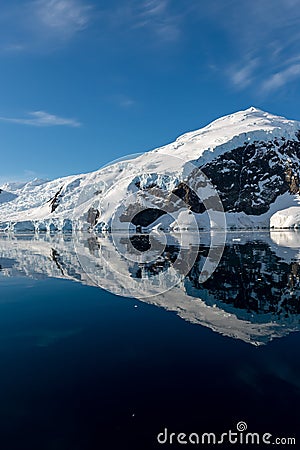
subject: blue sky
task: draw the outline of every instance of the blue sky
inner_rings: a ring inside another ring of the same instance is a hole
[[[11,0],[1,5],[0,14],[0,138],[1,158],[0,181],[31,179],[35,177],[50,178],[95,170],[110,161],[128,154],[145,151],[167,143],[186,131],[199,128],[218,117],[253,105],[273,113],[300,120],[300,0],[210,0],[208,5],[200,0]]]

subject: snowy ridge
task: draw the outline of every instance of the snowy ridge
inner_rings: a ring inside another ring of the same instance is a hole
[[[175,142],[159,149],[156,151],[169,153],[171,150],[173,155],[181,157],[183,152],[187,152],[190,157],[198,160],[203,164],[233,148],[237,148],[245,143],[252,143],[255,141],[268,141],[277,138],[294,139],[296,134],[300,129],[300,122],[286,119],[286,118],[270,114],[254,107],[251,107],[245,110],[219,118],[200,130],[189,132],[177,138]]]
[[[200,130],[189,132],[179,137],[172,143],[145,153],[131,160],[118,162],[91,173],[64,177],[51,181],[35,180],[27,184],[8,183],[2,187],[3,191],[0,195],[0,230],[30,232],[86,230],[93,228],[97,230],[110,229],[112,218],[116,213],[123,217],[132,204],[140,203],[146,209],[156,209],[162,207],[156,193],[152,194],[153,189],[158,189],[163,196],[167,197],[179,184],[184,182],[187,164],[191,162],[203,170],[217,175],[213,182],[223,201],[227,202],[226,217],[228,228],[286,227],[300,228],[300,202],[298,181],[300,177],[300,147],[299,140],[300,123],[267,113],[252,107],[246,110],[220,118]],[[171,222],[167,214],[155,219],[148,227],[176,228],[178,218],[185,211],[181,209],[175,212]],[[236,170],[236,180],[240,179],[244,164],[243,155],[247,156],[247,178],[243,185],[238,186],[238,181],[232,182],[232,187],[223,184]],[[191,203],[184,209],[192,211],[199,228],[209,227],[205,213],[194,211]],[[255,173],[263,154],[268,170],[264,176],[265,166],[261,167],[260,179],[255,180]],[[235,190],[245,188],[232,208],[229,200]],[[249,197],[249,193],[254,196],[247,206],[243,199]],[[274,193],[279,185],[278,192]]]

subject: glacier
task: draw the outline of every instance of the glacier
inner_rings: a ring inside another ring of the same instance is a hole
[[[218,119],[201,129],[184,134],[171,143],[134,157],[125,158],[91,173],[68,176],[51,181],[37,180],[27,183],[7,183],[0,187],[0,231],[22,233],[43,232],[57,232],[70,233],[75,230],[86,231],[110,231],[113,222],[118,229],[159,229],[174,231],[182,229],[190,230],[194,228],[209,229],[212,225],[209,215],[209,208],[203,208],[203,199],[198,200],[186,182],[191,172],[187,168],[191,165],[197,169],[196,178],[204,173],[211,182],[206,184],[205,198],[213,198],[212,189],[215,189],[223,205],[228,229],[287,228],[300,228],[300,198],[299,194],[300,164],[300,122],[273,115],[252,107]],[[175,198],[170,209],[170,195]],[[134,205],[140,207],[135,210]]]

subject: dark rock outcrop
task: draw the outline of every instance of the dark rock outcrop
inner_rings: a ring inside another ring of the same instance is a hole
[[[91,226],[95,226],[100,215],[100,214],[99,210],[94,208],[90,208],[88,211],[87,217],[87,221]]]
[[[296,140],[276,139],[267,142],[259,141],[236,148],[217,157],[210,162],[200,166],[201,171],[206,175],[219,194],[225,212],[243,212],[249,215],[260,215],[268,211],[272,203],[276,201],[277,197],[285,193],[300,194],[299,182],[300,178],[300,131]],[[197,170],[195,170],[195,180],[191,183],[180,182],[176,188],[170,193],[163,192],[159,187],[151,185],[147,190],[149,194],[156,196],[158,209],[146,209],[142,211],[138,210],[137,205],[132,205],[121,217],[125,221],[134,215],[134,219],[130,219],[134,225],[148,226],[165,212],[159,209],[159,199],[169,195],[168,208],[170,212],[176,210],[176,199],[180,199],[189,210],[195,213],[203,213],[215,199],[208,199],[204,204],[195,192],[188,186],[197,184]],[[137,212],[133,215],[135,207]]]
[[[49,200],[51,210],[51,214],[52,213],[56,210],[60,203],[61,197],[62,199],[62,194],[61,194],[63,186],[62,186],[53,197]]]
[[[288,192],[294,194],[299,193],[300,151],[300,141],[285,141],[283,138],[282,141],[275,140],[271,142],[256,142],[250,145],[246,144],[242,147],[229,151],[215,159],[211,162],[202,166],[201,169],[211,181],[216,188],[218,192],[226,212],[244,212],[249,215],[259,215],[268,211],[271,204],[275,201],[278,196]]]

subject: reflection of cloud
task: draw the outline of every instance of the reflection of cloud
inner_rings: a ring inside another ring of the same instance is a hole
[[[48,113],[43,111],[36,111],[28,113],[33,118],[16,118],[0,117],[0,121],[8,122],[11,123],[27,125],[43,127],[56,126],[64,126],[79,127],[81,124],[77,120],[73,119],[64,118],[54,115]]]

